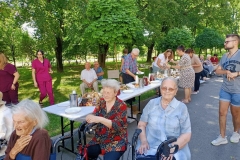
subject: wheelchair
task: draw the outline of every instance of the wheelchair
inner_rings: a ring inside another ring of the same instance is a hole
[[[71,138],[71,136],[69,135],[65,135],[67,136],[62,136],[56,139],[54,142],[52,141],[51,153],[49,159],[50,160],[56,160],[57,150],[57,145],[60,141]],[[20,153],[16,156],[16,159],[14,160],[32,160],[32,158],[30,156],[24,155]],[[2,147],[7,145],[7,141],[5,141],[7,140],[3,141],[3,144],[1,140],[0,143],[1,141],[0,150]],[[5,155],[4,155],[0,157],[0,160],[3,160],[5,157]]]
[[[86,135],[89,134],[93,135],[95,132],[95,128],[97,124],[97,123],[88,124],[85,120],[80,126],[78,129],[78,136],[79,140],[77,144],[77,148],[78,154],[77,152],[76,160],[90,160],[88,156],[87,148],[88,149],[87,141],[86,139],[87,139]],[[98,157],[97,160],[102,160],[102,158],[100,157]],[[123,160],[123,157],[120,159]]]
[[[177,141],[177,138],[175,137],[168,137],[168,139],[161,143],[158,147],[156,155],[147,156],[139,155],[137,154],[136,147],[139,134],[142,132],[141,129],[136,129],[133,135],[132,140],[132,160],[162,160],[163,157],[169,157],[170,154],[173,154],[177,153],[179,146],[177,145],[170,146],[170,144]],[[172,152],[170,152],[171,147],[172,148],[174,148],[174,151]],[[173,159],[174,160],[176,160],[174,156]]]

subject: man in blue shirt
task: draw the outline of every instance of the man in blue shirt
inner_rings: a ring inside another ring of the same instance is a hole
[[[102,68],[100,67],[98,62],[96,60],[94,63],[94,68],[93,68],[95,71],[97,75],[98,79],[96,80],[101,81],[103,78],[104,72]]]

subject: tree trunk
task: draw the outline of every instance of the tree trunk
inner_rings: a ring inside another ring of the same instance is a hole
[[[63,72],[63,68],[62,57],[62,46],[63,48],[62,44],[63,46],[63,42],[61,38],[62,37],[57,36],[59,37],[56,37],[56,39],[57,45],[55,49],[55,53],[57,65],[57,72]]]
[[[109,46],[108,44],[102,44],[104,45],[100,44],[99,43],[99,48],[98,61],[101,67],[104,68],[105,68],[105,64],[107,52],[108,52]]]
[[[152,54],[155,43],[154,42],[152,43],[151,44],[148,48],[147,57],[147,61],[145,62],[151,62],[152,60]]]
[[[14,45],[11,45],[11,49],[13,61],[15,66],[16,66],[15,52],[15,48]]]

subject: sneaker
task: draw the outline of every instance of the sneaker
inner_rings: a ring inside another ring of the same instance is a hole
[[[215,146],[218,146],[222,144],[227,144],[228,142],[227,137],[226,139],[226,135],[224,139],[220,134],[218,137],[218,138],[212,141],[211,144]]]
[[[198,94],[200,92],[198,91],[194,91],[190,94]]]
[[[238,143],[240,138],[240,137],[239,133],[235,132],[233,132],[232,136],[230,138],[230,142],[234,143]]]

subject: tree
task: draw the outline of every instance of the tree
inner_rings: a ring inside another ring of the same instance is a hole
[[[108,51],[110,44],[124,44],[129,43],[131,44],[136,35],[138,31],[141,31],[142,27],[141,21],[136,18],[137,9],[135,5],[135,1],[133,0],[90,0],[88,5],[86,14],[88,19],[87,25],[88,25],[84,32],[84,39],[93,44],[97,44],[99,48],[98,52],[98,60],[101,66],[105,68],[105,63],[106,55]]]
[[[203,49],[211,49],[211,51],[214,47],[217,48],[222,48],[224,40],[224,38],[217,32],[216,31],[216,30],[208,28],[205,28],[202,33],[197,36],[195,40],[196,47],[201,49],[199,50],[201,51]]]
[[[68,15],[70,11],[72,15],[80,15],[75,12],[77,10],[71,10],[74,6],[76,9],[76,6],[80,8],[80,4],[81,0],[68,0],[70,1],[62,0],[57,1],[53,0],[27,0],[29,1],[23,0],[19,0],[15,2],[15,7],[19,9],[19,19],[24,23],[29,22],[36,30],[35,37],[38,41],[37,47],[47,50],[51,53],[54,49],[57,65],[57,72],[63,72],[63,62],[62,58],[66,45],[65,46],[66,40],[65,42],[66,32],[66,27],[71,27],[64,24],[69,24],[67,15]],[[75,27],[77,26],[72,26]]]
[[[175,28],[170,30],[167,34],[163,43],[162,49],[163,47],[166,51],[166,49],[170,48],[174,50],[180,45],[184,45],[186,47],[191,47],[193,45],[194,39],[190,30],[185,27],[181,28]]]
[[[176,16],[178,12],[179,12],[177,8],[179,7],[177,1],[161,0],[162,1],[156,0],[148,0],[144,1],[140,0],[137,0],[137,4],[139,9],[138,16],[141,20],[144,26],[144,31],[145,29],[146,34],[144,38],[144,43],[147,47],[148,48],[147,53],[147,62],[151,62],[152,58],[152,54],[154,47],[158,41],[159,42],[166,35],[169,30],[169,29],[173,28],[177,21]]]

